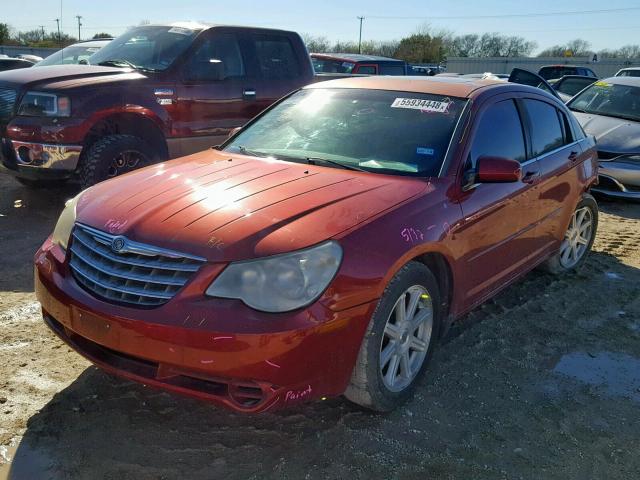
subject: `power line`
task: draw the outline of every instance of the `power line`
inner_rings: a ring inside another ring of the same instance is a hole
[[[607,9],[593,10],[571,11],[550,12],[542,13],[510,14],[490,15],[475,15],[453,16],[427,16],[423,17],[413,16],[377,16],[373,15],[367,16],[367,18],[382,19],[401,19],[414,20],[418,19],[423,20],[443,20],[466,19],[479,19],[502,18],[526,18],[535,17],[558,16],[594,14],[616,13],[640,10],[640,7],[630,7],[628,8]]]

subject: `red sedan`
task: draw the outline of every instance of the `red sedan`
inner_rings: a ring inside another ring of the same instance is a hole
[[[598,214],[597,205],[588,192],[598,176],[593,137],[587,137],[569,110],[553,96],[535,88],[492,80],[364,77],[337,80],[309,86],[286,97],[215,149],[143,169],[92,187],[68,202],[52,235],[35,255],[36,289],[46,324],[71,346],[105,370],[153,386],[199,397],[240,411],[259,412],[342,394],[357,403],[382,412],[396,407],[409,396],[438,342],[452,322],[540,264],[557,275],[581,267],[595,237]]]

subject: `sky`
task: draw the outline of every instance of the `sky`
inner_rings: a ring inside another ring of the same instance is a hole
[[[502,0],[485,0],[478,2],[463,0],[452,1],[410,0],[372,0],[364,1],[330,0],[311,2],[299,0],[230,1],[194,0],[116,0],[98,1],[76,0],[0,0],[0,22],[9,23],[15,30],[28,30],[43,27],[48,31],[56,31],[56,18],[61,18],[61,29],[77,37],[77,14],[82,16],[82,37],[86,38],[98,32],[106,32],[116,35],[145,20],[155,23],[178,21],[202,21],[214,23],[276,27],[343,41],[358,41],[359,16],[363,16],[363,40],[386,40],[399,39],[427,25],[434,29],[445,29],[457,34],[495,32],[507,35],[519,35],[537,42],[539,51],[550,46],[564,43],[575,38],[582,38],[591,42],[593,50],[612,49],[628,44],[640,44],[640,1],[612,0],[605,2],[598,0],[539,0],[525,3]],[[600,9],[600,13],[576,13]],[[559,16],[558,12],[576,12]]]

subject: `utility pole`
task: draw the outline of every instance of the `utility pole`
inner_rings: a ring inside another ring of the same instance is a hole
[[[81,20],[83,17],[79,15],[76,15],[76,16],[78,23],[78,41],[81,41],[81,27],[82,25]]]
[[[359,36],[358,53],[361,54],[361,50],[362,34],[362,27],[363,21],[365,17],[364,16],[360,16],[356,18],[358,18],[360,22],[359,32]]]
[[[55,20],[57,24],[57,30],[58,42],[61,46],[62,41],[61,43],[60,23],[60,19],[58,18],[55,19]]]
[[[40,25],[39,27],[40,27],[42,35],[42,41],[44,41],[45,40],[45,36],[44,25]]]

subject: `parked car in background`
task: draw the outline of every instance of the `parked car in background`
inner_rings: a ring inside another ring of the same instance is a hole
[[[16,58],[17,58],[29,61],[33,63],[36,63],[44,59],[43,58],[43,57],[35,55],[29,54],[21,54],[16,56]]]
[[[17,69],[28,68],[33,66],[35,64],[32,62],[27,60],[15,58],[6,57],[4,58],[0,58],[0,72]]]
[[[205,399],[242,412],[265,412],[343,393],[351,400],[372,410],[389,411],[406,401],[427,366],[434,348],[451,323],[540,264],[557,275],[576,270],[584,261],[597,231],[598,207],[588,192],[596,177],[597,165],[593,137],[586,136],[565,104],[536,88],[492,80],[366,76],[313,84],[287,97],[250,122],[221,147],[145,169],[94,186],[69,201],[52,234],[35,255],[35,289],[47,325],[68,344],[103,369],[138,382]]]
[[[596,137],[599,162],[599,183],[592,191],[612,197],[640,200],[640,77],[619,76],[597,81],[574,97],[567,105],[572,110],[586,132]]]
[[[550,65],[548,66],[544,66],[539,69],[538,74],[539,75],[546,80],[557,79],[567,75],[575,75],[588,76],[597,79],[597,75],[590,68],[581,66],[565,65]]]
[[[483,73],[477,73],[467,74],[461,75],[462,78],[489,79],[497,79],[508,80],[510,74],[497,74],[489,72],[485,72]]]
[[[549,83],[559,95],[562,100],[566,103],[570,99],[579,92],[593,83],[598,80],[595,78],[590,76],[574,75],[566,75],[558,79],[550,80]]]
[[[36,64],[37,67],[66,64],[79,64],[81,63],[88,64],[89,57],[108,44],[109,44],[112,39],[101,39],[99,40],[90,40],[77,43],[64,48],[52,54]]]
[[[311,58],[315,72],[320,74],[329,73],[370,75],[408,75],[408,66],[404,61],[386,57],[356,54],[330,53],[310,53]]]
[[[244,27],[213,26],[196,23],[178,23],[167,25],[146,25],[132,28],[91,56],[87,61],[92,65],[62,65],[11,72],[0,75],[0,129],[2,166],[26,185],[38,187],[73,179],[85,187],[137,168],[205,149],[222,142],[231,130],[243,124],[284,95],[315,80],[312,65],[303,42],[297,33],[279,30]]]
[[[618,71],[615,75],[617,77],[623,76],[634,77],[640,77],[640,67],[630,67],[628,68],[624,68]]]

